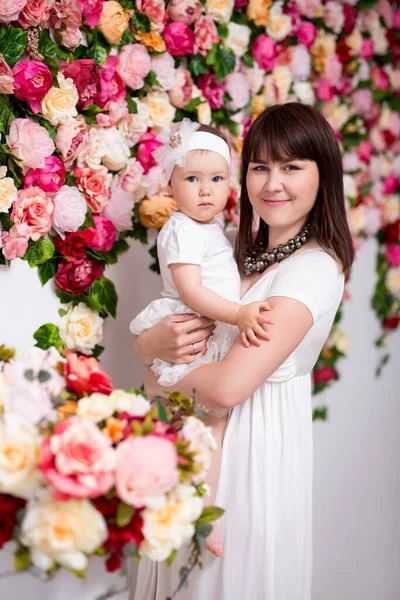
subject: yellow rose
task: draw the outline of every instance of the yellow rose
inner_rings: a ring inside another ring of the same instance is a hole
[[[165,196],[157,195],[150,198],[145,198],[141,203],[139,207],[139,214],[140,222],[146,227],[152,227],[160,229],[171,216],[172,210],[176,210],[177,206],[174,200],[171,196]]]
[[[103,5],[99,21],[96,27],[104,36],[107,41],[111,44],[115,44],[120,41],[129,24],[129,13],[121,7],[121,6],[116,0],[106,0]]]
[[[17,200],[17,190],[15,186],[12,178],[4,177],[0,179],[0,213],[8,211],[14,201]]]
[[[71,78],[66,79],[60,72],[57,76],[59,87],[52,87],[43,98],[41,102],[41,111],[45,119],[49,121],[52,125],[65,124],[78,114],[76,109],[76,105],[79,99],[78,91]]]
[[[249,0],[246,11],[246,15],[249,20],[253,20],[256,26],[263,26],[267,25],[269,18],[269,8],[272,4],[272,0]]]
[[[165,52],[166,48],[165,42],[160,34],[154,31],[149,32],[151,33],[147,33],[137,32],[135,35],[135,39],[143,44],[147,49],[151,51],[160,53]]]

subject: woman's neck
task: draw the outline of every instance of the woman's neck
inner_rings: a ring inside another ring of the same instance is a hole
[[[284,245],[291,239],[298,235],[304,226],[304,222],[303,224],[295,224],[293,227],[278,228],[274,227],[269,227],[269,234],[268,246],[267,250],[270,252],[273,249],[277,247],[281,244]]]

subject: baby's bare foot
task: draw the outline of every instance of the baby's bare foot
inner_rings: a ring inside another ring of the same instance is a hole
[[[206,538],[206,542],[205,544],[207,549],[213,554],[218,557],[221,557],[223,554],[223,550],[221,540],[221,536],[219,526],[217,523],[213,523],[213,529],[209,536]]]

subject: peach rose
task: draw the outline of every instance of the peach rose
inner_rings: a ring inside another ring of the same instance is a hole
[[[169,97],[172,105],[178,108],[185,108],[189,103],[192,97],[193,81],[189,70],[180,68],[175,71],[175,79],[173,88],[169,92]]]
[[[121,41],[122,36],[129,24],[129,14],[116,0],[106,0],[103,5],[99,21],[96,27],[104,36],[107,41],[111,44],[116,44]]]
[[[20,118],[12,120],[9,130],[8,136],[6,136],[7,144],[14,155],[21,160],[21,165],[23,169],[34,168],[45,168],[45,160],[54,152],[54,144],[47,130],[30,119]]]
[[[154,227],[160,229],[166,222],[170,218],[172,211],[178,208],[172,196],[164,196],[158,195],[150,198],[145,198],[141,203],[139,207],[139,218],[141,223],[146,227]]]
[[[70,168],[82,149],[87,135],[87,125],[83,116],[79,115],[78,117],[64,124],[59,125],[56,136],[54,140],[56,146],[67,169]]]
[[[104,168],[95,170],[88,168],[82,169],[75,169],[73,173],[75,177],[78,177],[76,184],[79,190],[83,191],[86,202],[95,214],[102,211],[110,198],[111,194],[111,189],[112,175]]]
[[[269,8],[272,4],[272,0],[249,0],[246,11],[246,15],[249,20],[253,20],[256,26],[263,26],[267,25],[269,18]]]
[[[206,15],[201,15],[197,20],[194,26],[195,40],[195,50],[205,57],[207,53],[211,48],[214,43],[219,42],[219,38],[216,26],[214,22],[211,17]]]
[[[16,225],[25,224],[29,226],[30,231],[29,238],[36,241],[50,231],[52,222],[52,215],[54,211],[54,203],[45,193],[42,189],[36,186],[33,186],[29,188],[18,190],[18,198],[13,207],[11,218]]]
[[[135,39],[140,42],[148,49],[155,52],[161,53],[166,51],[166,47],[165,43],[162,37],[157,31],[152,31],[148,33],[140,32],[135,33]]]

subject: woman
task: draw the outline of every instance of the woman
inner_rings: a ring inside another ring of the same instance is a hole
[[[311,372],[330,330],[343,293],[344,277],[349,271],[354,257],[351,237],[346,220],[341,156],[337,140],[325,119],[311,107],[295,103],[269,107],[253,123],[244,141],[240,224],[236,245],[236,257],[242,273],[242,302],[268,299],[271,309],[270,341],[261,340],[261,345],[245,348],[238,339],[222,362],[202,366],[180,381],[177,387],[189,396],[195,387],[198,402],[205,410],[227,408],[231,410],[223,445],[221,470],[216,503],[227,511],[221,521],[224,544],[224,557],[205,556],[204,569],[193,575],[188,588],[176,597],[185,600],[309,600],[311,592],[312,548],[312,433]],[[172,361],[187,361],[194,342],[198,351],[203,352],[211,329],[209,322],[197,318],[188,322],[184,317],[179,324],[169,318],[135,340],[135,349],[145,363],[157,356]],[[173,569],[147,562],[140,566],[135,600],[163,600],[176,588],[178,570],[184,559],[181,552]],[[162,393],[150,371],[145,378],[149,393]]]

